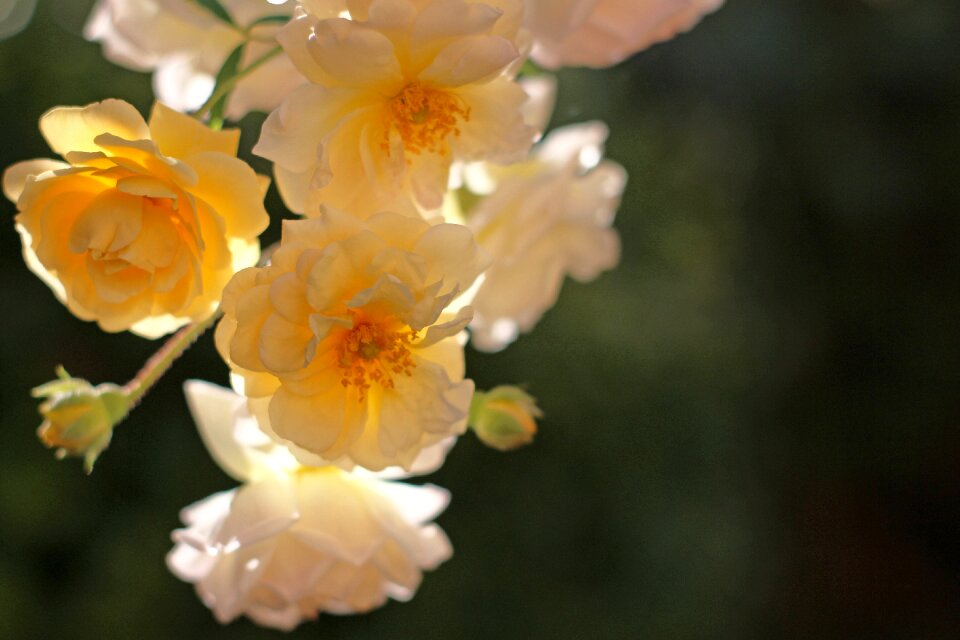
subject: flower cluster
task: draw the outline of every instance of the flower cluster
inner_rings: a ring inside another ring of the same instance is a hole
[[[15,204],[25,261],[76,317],[153,339],[180,329],[127,385],[95,385],[66,375],[35,390],[43,398],[41,439],[60,453],[84,456],[88,470],[112,439],[114,428],[179,355],[214,323],[216,347],[231,375],[233,391],[195,380],[186,385],[187,400],[210,456],[241,485],[185,508],[167,562],[224,624],[243,614],[265,626],[289,629],[323,612],[354,613],[413,596],[423,575],[451,556],[450,542],[432,521],[449,503],[446,490],[395,482],[438,469],[456,438],[470,427],[483,442],[503,452],[532,442],[542,413],[528,392],[505,384],[483,393],[466,376],[464,346],[496,352],[531,330],[557,299],[567,276],[586,283],[617,264],[621,245],[612,225],[626,181],[624,168],[603,156],[608,127],[597,121],[548,130],[556,81],[541,69],[608,66],[691,27],[721,0],[97,0],[84,31],[114,63],[153,74],[157,101],[147,122],[130,104],[113,98],[83,107],[54,107],[40,118],[40,131],[60,160],[28,160],[6,169],[3,192]],[[252,111],[269,112],[251,152],[271,162],[274,181],[291,216],[282,222],[282,240],[261,252],[259,237],[270,221],[262,203],[270,182],[237,157],[240,131],[222,127]]]

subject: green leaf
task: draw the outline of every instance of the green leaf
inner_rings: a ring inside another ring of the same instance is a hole
[[[533,77],[544,74],[546,72],[531,60],[527,59],[524,63],[518,73],[518,78],[527,77]]]
[[[215,94],[224,83],[229,81],[237,74],[246,43],[246,41],[233,50],[224,63],[217,75],[213,92]],[[215,103],[211,109],[210,116],[210,124],[211,128],[218,129],[222,127],[227,99],[229,98],[230,92],[228,91]]]
[[[292,19],[290,15],[271,15],[262,17],[250,23],[247,28],[248,31],[254,27],[265,24],[284,24],[288,22]]]
[[[235,27],[236,25],[230,15],[218,0],[195,0],[198,5],[215,15],[219,19]]]

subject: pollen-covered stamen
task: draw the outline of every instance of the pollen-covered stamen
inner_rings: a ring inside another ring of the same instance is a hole
[[[345,387],[355,386],[359,391],[359,401],[365,400],[367,392],[375,382],[385,389],[394,388],[394,375],[404,375],[411,376],[415,366],[408,346],[416,336],[416,332],[409,329],[391,330],[378,323],[360,322],[344,335],[337,349],[338,363],[342,373],[341,384]]]
[[[470,120],[470,109],[458,95],[449,92],[425,87],[416,81],[409,84],[397,95],[390,100],[389,109],[392,126],[396,128],[404,144],[405,151],[415,154],[423,152],[437,153],[445,151],[445,142],[448,136],[460,136],[459,123]],[[385,140],[383,147],[389,146]]]

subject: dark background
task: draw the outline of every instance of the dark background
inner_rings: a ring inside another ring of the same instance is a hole
[[[303,638],[960,638],[960,262],[957,250],[960,233],[960,4],[953,0],[729,0],[729,5],[688,34],[609,71],[564,71],[555,124],[603,118],[613,130],[607,154],[627,166],[630,182],[617,223],[625,245],[621,267],[588,286],[571,283],[535,331],[498,356],[468,352],[469,370],[482,389],[503,382],[527,382],[547,413],[535,446],[510,454],[498,454],[466,436],[431,481],[451,489],[454,501],[439,520],[455,544],[455,557],[425,579],[417,598],[360,617],[324,616],[293,634]],[[108,335],[70,316],[22,263],[11,204],[4,201],[0,229],[2,337],[0,349],[0,638],[263,638],[279,635],[242,620],[224,629],[162,563],[180,507],[234,485],[207,456],[186,411],[179,384],[189,376],[225,382],[226,372],[207,337],[185,356],[121,428],[90,478],[77,461],[57,462],[33,435],[39,421],[28,389],[51,378],[56,363],[94,382],[127,380],[158,345],[129,335]],[[36,127],[46,108],[121,96],[147,112],[151,101],[148,77],[114,67],[78,35],[91,0],[44,0],[28,30],[0,44],[0,165],[50,154]],[[253,146],[262,117],[246,120],[243,149]],[[272,191],[269,208],[278,219],[283,209]]]

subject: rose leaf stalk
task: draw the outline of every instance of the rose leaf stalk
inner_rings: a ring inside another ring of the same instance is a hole
[[[229,67],[237,65],[245,43],[233,52],[228,58],[218,75],[215,87],[209,98],[193,115],[196,119],[201,119],[209,113],[211,114],[211,127],[217,129],[223,124],[222,110],[227,98],[239,80],[246,76],[281,53],[283,49],[279,46],[275,47],[253,61],[245,67],[231,72]],[[220,104],[220,113],[215,109]]]
[[[219,310],[206,319],[186,326],[181,329],[173,336],[148,360],[135,377],[123,386],[129,405],[129,410],[135,408],[149,390],[169,369],[172,365],[208,329],[214,324],[221,314]]]
[[[227,24],[232,26],[236,26],[229,13],[218,0],[195,0],[199,6]]]
[[[95,387],[86,380],[72,377],[60,366],[57,370],[58,379],[33,389],[32,396],[44,399],[39,408],[43,421],[37,434],[45,445],[56,449],[56,457],[79,456],[84,457],[84,469],[89,475],[97,458],[109,445],[114,428],[139,404],[143,397],[171,366],[220,316],[219,310],[206,319],[184,327],[172,337],[151,357],[134,378],[121,387],[111,383],[100,384]]]

